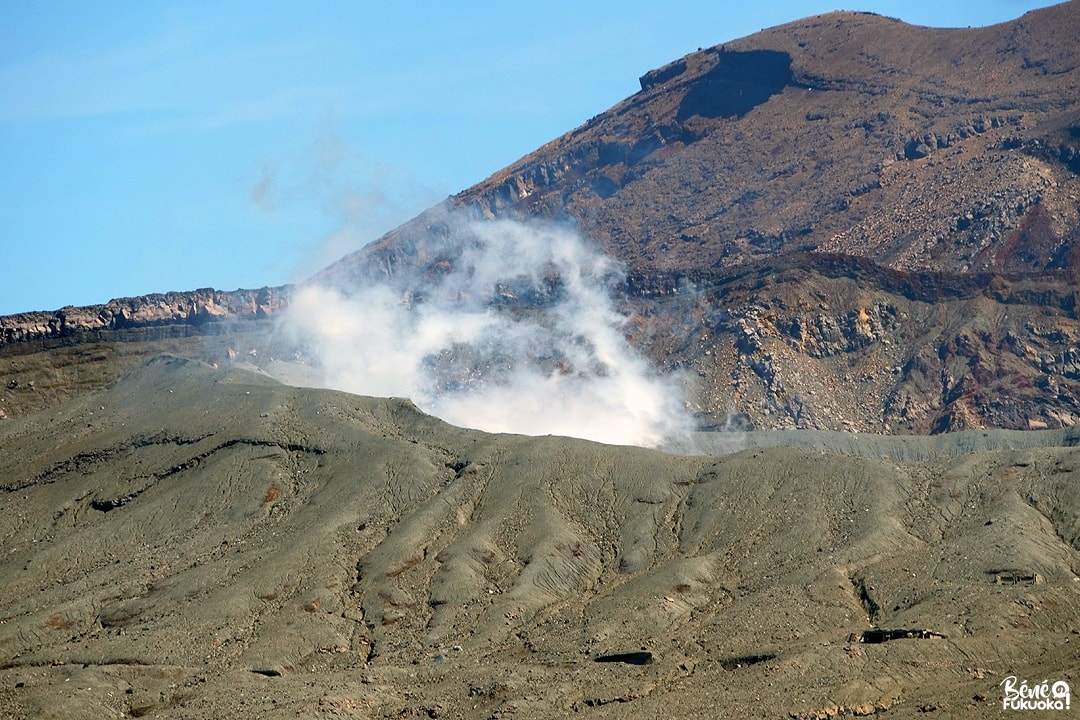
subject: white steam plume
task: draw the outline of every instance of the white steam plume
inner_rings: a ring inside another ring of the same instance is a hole
[[[322,385],[362,395],[409,397],[423,410],[456,425],[494,432],[565,435],[616,444],[657,446],[690,430],[679,379],[661,375],[627,343],[623,328],[629,318],[616,311],[611,290],[623,277],[621,268],[568,229],[509,221],[458,221],[444,262],[410,280],[371,284],[347,293],[330,287],[307,286],[294,295],[284,322],[322,372]]]

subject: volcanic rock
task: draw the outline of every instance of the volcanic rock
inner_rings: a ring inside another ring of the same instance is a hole
[[[262,374],[161,355],[108,387],[0,425],[0,608],[0,713],[12,718],[141,716],[165,718],[348,717],[654,717],[658,714],[823,717],[879,711],[911,718],[924,707],[966,707],[973,696],[994,697],[1004,676],[1057,679],[1075,667],[1080,551],[1080,458],[1075,436],[1052,431],[1016,433],[1028,445],[1009,451],[1010,436],[941,435],[933,458],[897,460],[912,450],[905,438],[879,436],[870,456],[836,454],[856,436],[817,433],[811,450],[777,446],[785,437],[750,433],[758,445],[721,456],[682,456],[561,438],[494,435],[456,428],[420,413],[410,402],[283,386]],[[997,717],[996,701],[972,707],[972,717]],[[964,453],[976,441],[991,449]]]
[[[1073,38],[1080,26],[1077,3],[1063,3],[992,27],[949,30],[923,28],[867,13],[837,12],[802,20],[694,53],[641,77],[641,91],[447,202],[485,216],[572,217],[584,233],[635,271],[727,267],[809,249],[867,257],[898,270],[1046,270],[1063,247],[1068,255],[1077,242],[1080,67]],[[426,263],[436,256],[440,225],[430,212],[345,260],[329,273],[386,272],[397,263]],[[1035,242],[1041,252],[1022,252],[1015,246]]]

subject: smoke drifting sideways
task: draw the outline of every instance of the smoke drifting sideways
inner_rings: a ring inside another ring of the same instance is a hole
[[[293,296],[283,326],[321,375],[320,385],[366,396],[407,396],[422,410],[457,426],[502,433],[569,436],[613,444],[658,447],[690,434],[692,423],[679,376],[661,374],[629,344],[624,330],[630,318],[617,310],[613,293],[625,275],[620,265],[589,246],[578,234],[568,228],[506,220],[475,220],[451,216],[445,245],[427,269],[345,290],[321,285],[306,285]]]

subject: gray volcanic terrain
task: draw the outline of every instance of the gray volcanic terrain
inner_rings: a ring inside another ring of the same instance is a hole
[[[167,293],[0,318],[0,716],[18,718],[463,718],[846,717],[1001,716],[1004,679],[1080,683],[1080,81],[1080,2],[1073,0],[988,28],[937,31],[865,13],[830,12],[697,52],[642,75],[640,92],[295,287]],[[472,429],[535,416],[576,421],[590,438],[636,428],[634,439],[589,442],[557,429]]]
[[[165,354],[103,389],[0,426],[3,558],[0,562],[0,705],[8,717],[519,717],[792,716],[871,715],[914,717],[935,709],[986,718],[1000,714],[998,683],[1009,674],[1039,680],[1074,672],[1080,634],[1080,455],[1073,436],[1044,435],[1045,446],[901,462],[785,447],[751,448],[721,456],[681,456],[554,437],[492,435],[456,428],[421,413],[409,402],[284,386],[258,372],[222,369]]]

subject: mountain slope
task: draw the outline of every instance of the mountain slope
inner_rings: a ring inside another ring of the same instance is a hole
[[[265,717],[268,713],[307,717],[566,717],[586,712],[597,717],[703,716],[721,706],[729,714],[810,717],[841,712],[911,717],[930,709],[967,708],[974,717],[994,717],[1003,676],[1056,677],[1072,666],[1080,559],[1079,453],[1075,448],[1047,446],[904,463],[785,448],[750,449],[723,457],[683,457],[557,438],[489,435],[455,428],[420,413],[409,403],[282,386],[262,375],[163,356],[104,389],[0,426],[0,532],[5,550],[0,562],[0,708],[7,717]]]

